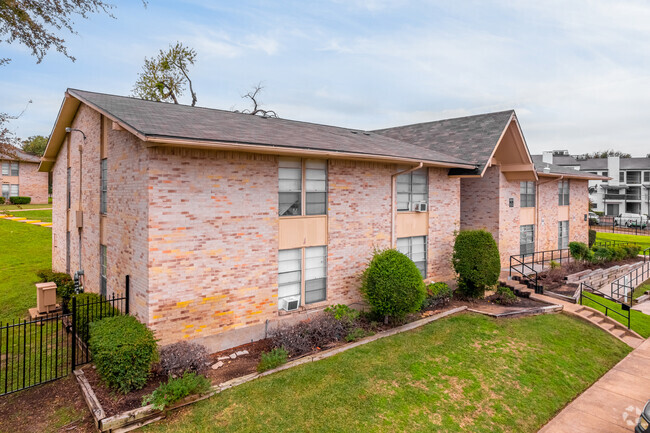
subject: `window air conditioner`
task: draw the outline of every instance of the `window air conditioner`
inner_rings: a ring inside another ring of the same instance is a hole
[[[427,212],[427,209],[428,207],[426,202],[417,202],[419,203],[415,203],[414,210],[417,212]]]
[[[299,296],[294,296],[290,297],[287,297],[279,300],[279,308],[286,311],[290,311],[297,310],[299,306],[300,300]]]

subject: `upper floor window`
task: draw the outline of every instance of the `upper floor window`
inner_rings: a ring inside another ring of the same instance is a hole
[[[5,176],[9,176],[10,174],[10,162],[8,161],[2,161],[2,175]]]
[[[11,176],[19,176],[19,162],[17,161],[12,161],[11,164]]]
[[[413,261],[420,272],[423,278],[426,278],[427,258],[427,236],[415,236],[417,237],[397,238],[397,250],[408,257]]]
[[[397,211],[410,211],[415,210],[415,205],[421,202],[428,203],[428,183],[427,168],[422,168],[415,171],[397,176],[396,182],[397,192]]]
[[[100,214],[107,214],[107,159],[102,159],[100,165]]]
[[[295,158],[280,158],[278,175],[279,181],[279,216],[310,215],[325,215],[327,208],[327,160],[303,160]]]
[[[624,183],[625,181],[625,172],[621,171],[619,173],[619,182],[620,182]]]
[[[644,178],[643,182],[646,183],[650,183],[650,171],[646,171],[645,173],[644,171]]]
[[[559,205],[561,206],[565,206],[569,205],[570,190],[569,185],[569,180],[562,180],[558,182],[558,189]]]
[[[5,176],[19,176],[19,162],[17,161],[3,161],[2,164],[2,175]]]
[[[628,171],[627,174],[627,184],[640,184],[641,182],[641,172],[639,171]]]
[[[520,184],[520,207],[524,208],[525,207],[535,207],[535,181],[522,181]]]

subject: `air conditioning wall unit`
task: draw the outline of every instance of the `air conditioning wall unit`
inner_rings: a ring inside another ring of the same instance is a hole
[[[279,308],[286,311],[292,311],[297,310],[300,304],[300,297],[298,296],[294,296],[290,297],[287,297],[279,300]]]
[[[428,204],[425,202],[418,202],[414,204],[414,210],[417,212],[427,212],[428,208]]]

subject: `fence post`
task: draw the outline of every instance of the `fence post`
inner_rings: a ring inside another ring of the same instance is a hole
[[[125,288],[125,314],[129,316],[129,307],[130,295],[129,297],[130,291],[130,275],[126,275]]]
[[[76,367],[76,348],[77,344],[76,333],[76,321],[77,313],[76,296],[72,296],[72,309],[71,324],[72,331],[71,329],[72,339],[72,353],[71,371],[74,371]]]

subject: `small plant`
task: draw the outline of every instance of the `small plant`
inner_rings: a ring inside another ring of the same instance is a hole
[[[199,373],[205,369],[207,365],[207,351],[205,347],[199,344],[185,341],[181,341],[164,347],[159,350],[159,368],[162,375],[174,377],[179,377],[188,372],[192,372]]]
[[[518,299],[511,289],[507,287],[502,286],[498,286],[495,293],[494,298],[494,302],[503,305],[511,305],[519,301]]]
[[[14,197],[9,197],[9,199],[10,203],[16,205],[25,204],[29,204],[31,201],[31,197],[17,196],[12,196]]]
[[[614,250],[607,247],[595,247],[593,250],[593,262],[606,262],[611,261],[614,257]]]
[[[452,259],[454,269],[457,274],[458,287],[457,291],[464,297],[471,298],[482,298],[486,288],[493,286],[497,283],[501,269],[500,254],[496,243],[491,233],[485,230],[468,230],[459,232],[456,236]]]
[[[106,318],[90,324],[90,335],[89,346],[98,374],[106,383],[109,387],[125,394],[132,390],[140,389],[146,385],[152,366],[158,359],[158,354],[156,340],[152,331],[134,317],[130,316],[115,316]]]
[[[210,381],[205,377],[192,372],[186,372],[182,377],[174,378],[170,377],[167,383],[161,385],[150,394],[143,397],[142,406],[152,404],[156,409],[161,410],[190,395],[207,393],[210,389]]]
[[[441,306],[448,304],[452,297],[453,293],[452,289],[445,283],[441,282],[437,282],[435,283],[430,283],[426,288],[427,292],[426,297],[423,304],[423,308],[433,308]]]
[[[579,242],[570,242],[568,246],[570,251],[571,256],[576,260],[581,261],[588,261],[590,257],[589,251],[590,251],[589,247],[583,243]]]
[[[336,320],[334,316],[330,314],[321,314],[307,320],[290,325],[281,325],[271,333],[271,338],[275,347],[283,347],[290,355],[295,356],[301,355],[323,347],[333,342],[342,340],[349,332],[351,324],[347,322]]]
[[[325,308],[324,312],[332,315],[337,320],[342,321],[355,322],[359,318],[360,312],[344,304],[338,304]]]
[[[588,233],[588,237],[589,247],[591,248],[594,244],[596,240],[597,233],[595,230],[591,229],[590,229]]]
[[[276,347],[269,352],[262,352],[260,361],[257,367],[257,372],[263,372],[268,370],[273,369],[287,362],[288,356],[288,352],[284,348],[280,347]]]
[[[89,324],[102,318],[115,316],[121,314],[119,310],[115,308],[104,298],[98,294],[88,292],[75,295],[76,301],[76,318],[75,322],[77,335],[87,344],[89,337]]]
[[[348,342],[352,342],[373,334],[374,333],[368,332],[362,328],[358,327],[357,327],[353,329],[345,336],[345,341]]]
[[[402,318],[407,314],[417,311],[422,305],[425,295],[425,288],[421,273],[413,262],[405,255],[393,249],[376,251],[369,265],[362,275],[361,293],[370,306],[373,313],[379,317],[384,317],[384,323],[388,322],[389,317]]]
[[[550,263],[550,268],[553,269],[558,269],[562,266],[557,261],[553,260],[551,260]]]

